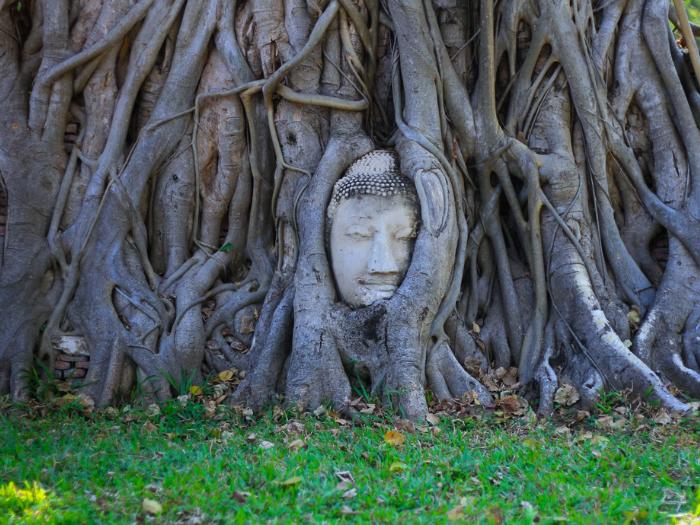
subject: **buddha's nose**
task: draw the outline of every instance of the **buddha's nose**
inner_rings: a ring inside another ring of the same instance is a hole
[[[368,262],[368,272],[371,274],[395,274],[399,273],[399,268],[390,243],[388,238],[384,235],[375,235],[372,243],[370,255]]]

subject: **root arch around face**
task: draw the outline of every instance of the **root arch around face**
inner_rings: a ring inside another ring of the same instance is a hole
[[[490,405],[489,374],[517,367],[517,388],[549,413],[560,381],[571,381],[588,403],[604,388],[629,389],[677,411],[686,409],[666,388],[672,384],[694,397],[700,394],[697,296],[700,241],[697,235],[700,97],[695,77],[700,65],[696,47],[680,48],[673,36],[689,37],[691,27],[678,1],[671,15],[678,33],[668,26],[668,5],[640,0],[563,2],[478,0],[470,10],[443,2],[257,1],[188,0],[86,1],[71,7],[64,1],[0,5],[0,96],[5,110],[0,119],[0,277],[0,323],[0,393],[27,396],[26,373],[36,356],[54,367],[56,337],[81,337],[91,354],[85,389],[100,404],[108,404],[148,377],[147,396],[162,399],[176,394],[188,381],[203,382],[209,374],[235,368],[244,374],[231,400],[257,408],[282,394],[287,403],[313,409],[324,401],[351,412],[352,382],[360,374],[374,392],[418,420],[427,412],[426,387],[442,399],[465,396]],[[393,296],[354,309],[341,300],[330,263],[325,220],[333,186],[354,160],[379,147],[397,151],[401,172],[413,182],[420,202],[421,220],[409,268]]]

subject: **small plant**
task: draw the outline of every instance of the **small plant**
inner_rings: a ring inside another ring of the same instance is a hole
[[[44,512],[49,503],[46,491],[35,482],[31,484],[25,483],[23,488],[19,487],[12,481],[7,484],[0,486],[0,508],[5,515],[9,517],[11,522],[13,519],[20,520],[25,523],[33,517],[37,517]]]
[[[30,369],[24,372],[30,391],[38,402],[48,402],[59,396],[65,388],[62,381],[59,381],[53,377],[52,372],[44,361],[35,361],[34,366]]]
[[[605,414],[611,414],[616,407],[624,404],[626,400],[624,392],[614,391],[602,391],[599,396],[599,398],[595,405],[597,410]]]
[[[57,509],[60,500],[40,486],[37,482],[30,483],[26,482],[19,486],[12,482],[0,486],[0,523],[20,523],[29,525],[38,524],[64,524],[80,522],[80,518],[72,511],[61,510]]]
[[[368,384],[365,378],[363,378],[358,368],[354,365],[350,367],[353,371],[353,375],[352,379],[351,384],[352,389],[356,396],[360,397],[363,401],[367,403],[371,402],[371,392],[367,389]]]
[[[171,373],[164,373],[163,375],[173,391],[179,396],[188,394],[196,396],[207,395],[211,394],[211,385],[201,385],[195,384],[195,377],[194,373],[187,373],[183,370],[181,370],[179,379],[176,379]]]

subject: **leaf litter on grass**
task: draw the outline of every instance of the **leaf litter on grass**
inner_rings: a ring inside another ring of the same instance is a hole
[[[335,503],[335,516],[359,514],[368,519],[367,495],[376,492],[383,508],[405,491],[401,498],[411,498],[410,486],[423,483],[423,476],[435,476],[428,491],[435,490],[431,498],[442,500],[465,486],[461,480],[467,480],[480,491],[503,495],[517,478],[517,471],[501,470],[480,474],[486,457],[508,449],[510,454],[520,454],[518,446],[525,446],[535,455],[577,447],[584,457],[603,458],[616,453],[619,441],[632,440],[638,432],[654,443],[662,443],[670,437],[681,436],[679,443],[698,445],[698,433],[678,432],[683,419],[622,398],[606,402],[603,413],[598,407],[583,411],[578,402],[569,403],[575,395],[566,388],[552,418],[532,424],[533,409],[502,381],[503,390],[496,393],[496,409],[485,409],[469,394],[460,400],[430,403],[430,414],[422,424],[413,424],[376,409],[347,425],[343,418],[327,408],[312,417],[274,407],[271,415],[259,417],[240,409],[234,413],[215,413],[216,421],[206,421],[206,402],[211,401],[209,388],[204,388],[201,396],[188,396],[179,416],[162,404],[158,415],[153,408],[83,414],[79,409],[72,412],[87,420],[102,418],[111,425],[118,423],[134,432],[150,435],[153,441],[161,437],[176,441],[192,433],[167,422],[182,420],[182,415],[191,411],[196,425],[216,425],[215,441],[223,448],[244,446],[243,457],[252,456],[256,461],[245,468],[253,471],[266,465],[280,472],[299,473],[291,477],[267,478],[254,475],[241,485],[242,478],[232,485],[239,488],[227,497],[242,508],[253,508],[270,493],[273,486],[288,489],[276,491],[283,496],[278,503],[294,501],[283,498],[299,498],[304,501],[323,484],[323,473],[311,476],[307,470],[310,460],[325,465],[326,457],[339,451],[343,455],[333,463],[338,468],[324,467],[333,481],[331,489]],[[442,519],[451,519],[446,514],[455,509],[456,520],[470,520],[489,511],[469,498],[468,505],[441,506]],[[453,450],[453,461],[466,462],[458,469],[445,469],[441,450]],[[479,450],[478,460],[459,458],[467,449]],[[347,468],[357,464],[361,490]],[[515,516],[507,503],[501,517],[507,522]],[[353,401],[358,412],[368,407],[366,402],[355,397]],[[458,436],[460,449],[451,449],[450,441]],[[262,442],[272,444],[268,452],[260,454]],[[163,515],[173,516],[174,510],[164,510]],[[542,435],[554,437],[551,441],[542,441]],[[628,515],[642,516],[627,508]],[[253,446],[245,447],[246,435]],[[147,422],[157,428],[149,430],[145,426]],[[436,437],[436,431],[445,434],[445,438]],[[539,508],[536,499],[526,498]],[[520,511],[523,517],[528,509],[524,507]],[[571,455],[572,462],[581,459]],[[506,461],[518,463],[520,458]]]

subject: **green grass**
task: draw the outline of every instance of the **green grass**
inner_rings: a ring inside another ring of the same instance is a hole
[[[385,443],[385,432],[393,427],[389,420],[367,415],[362,425],[346,425],[327,416],[297,418],[304,428],[300,435],[290,430],[291,413],[274,412],[252,422],[224,412],[208,420],[202,405],[190,403],[184,409],[175,403],[164,406],[161,414],[148,416],[142,411],[95,413],[86,416],[69,409],[17,410],[0,416],[0,523],[295,523],[348,521],[390,523],[443,523],[452,520],[474,523],[669,523],[673,514],[692,511],[700,476],[700,425],[697,419],[686,419],[677,426],[660,426],[631,418],[622,431],[606,433],[590,418],[568,432],[549,424],[537,426],[522,419],[505,420],[494,417],[441,420],[438,432],[426,427],[403,433],[407,441],[399,447]],[[149,517],[142,509],[143,498],[155,500],[163,506],[162,514]],[[356,485],[339,486],[338,471],[350,471]],[[287,447],[293,440],[302,439],[306,446],[294,452]],[[271,449],[261,448],[261,440],[275,444]]]

